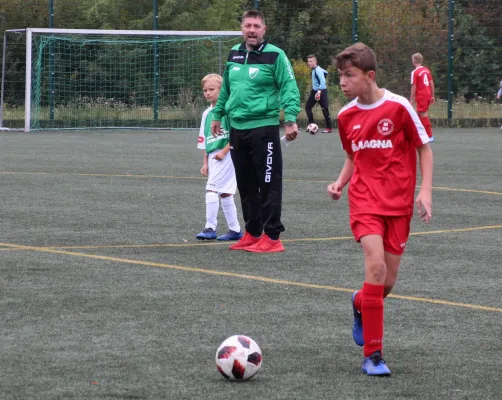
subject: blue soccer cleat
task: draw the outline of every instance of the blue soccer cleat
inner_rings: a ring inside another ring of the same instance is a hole
[[[352,335],[355,342],[358,346],[364,346],[363,328],[362,323],[362,317],[361,313],[357,310],[354,303],[356,295],[357,295],[358,291],[357,291],[353,293],[352,298],[352,305],[353,309],[354,321],[352,331]]]
[[[370,376],[391,376],[391,371],[387,366],[381,355],[381,351],[376,351],[369,357],[364,358],[361,368],[362,372]]]
[[[217,240],[220,241],[235,241],[239,240],[243,237],[243,233],[242,232],[238,232],[231,230],[228,231],[228,232],[223,235],[217,237]]]
[[[196,235],[196,239],[201,240],[213,240],[217,238],[217,235],[213,228],[205,228],[203,231]]]

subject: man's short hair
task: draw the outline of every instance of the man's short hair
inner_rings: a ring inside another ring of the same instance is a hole
[[[423,60],[423,57],[421,53],[416,53],[412,55],[412,60],[413,62],[418,64],[422,64]]]
[[[213,73],[205,75],[201,82],[203,88],[206,82],[212,81],[218,84],[221,89],[223,79],[222,78],[219,74]]]
[[[246,18],[256,18],[261,19],[264,25],[265,25],[265,19],[263,14],[258,10],[249,10],[243,13],[241,21],[243,22]]]
[[[309,59],[313,58],[317,60],[317,58],[315,54],[309,54],[307,57],[307,59]]]
[[[337,69],[342,70],[352,66],[360,69],[364,72],[377,71],[377,63],[376,56],[373,50],[362,42],[359,42],[347,48],[337,55],[335,64]]]

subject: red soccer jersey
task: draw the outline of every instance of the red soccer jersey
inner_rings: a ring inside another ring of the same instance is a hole
[[[428,104],[432,97],[432,93],[430,84],[432,81],[432,76],[428,68],[421,66],[413,70],[411,74],[411,84],[416,86],[416,90],[415,95],[417,102],[424,101]]]
[[[363,214],[371,214],[395,216],[413,213],[416,178],[416,148],[430,141],[423,126],[408,100],[386,90],[384,95],[376,104],[364,105],[357,102],[357,98],[342,108],[338,115],[339,132],[344,150],[353,157],[354,169],[350,182],[348,195],[349,199],[350,215]]]

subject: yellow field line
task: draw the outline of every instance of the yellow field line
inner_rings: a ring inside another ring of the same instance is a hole
[[[186,243],[162,244],[135,244],[113,245],[100,245],[78,246],[47,246],[47,248],[54,249],[95,249],[118,248],[142,248],[165,247],[190,247],[213,246],[229,246],[228,242],[223,241],[213,242]],[[353,236],[343,236],[341,237],[317,238],[308,238],[286,239],[281,239],[282,242],[302,242],[325,241],[337,241],[353,239]]]
[[[75,257],[79,257],[130,264],[170,269],[190,272],[205,273],[203,274],[222,276],[258,281],[262,282],[293,286],[306,288],[319,289],[341,292],[351,293],[355,290],[327,285],[321,285],[298,282],[252,275],[199,268],[194,267],[178,266],[160,263],[121,258],[76,252],[71,252],[63,250],[58,250],[45,247],[26,246],[6,243],[0,243],[1,246],[22,250],[66,255]],[[487,311],[502,312],[502,308],[492,307],[463,303],[409,296],[395,295],[391,295],[388,297],[405,300],[431,303]]]
[[[118,177],[142,179],[177,179],[200,180],[206,180],[208,177],[188,176],[155,175],[127,174],[117,174],[95,173],[60,173],[40,172],[4,171],[0,171],[0,174],[9,174],[13,175],[17,174],[32,175],[71,175],[78,176],[101,177]],[[438,187],[433,187],[434,190],[454,191],[463,192],[496,195],[502,195],[502,192],[458,188]],[[322,183],[328,183],[333,182],[330,180],[312,180],[290,179],[284,179],[285,182]]]
[[[5,171],[0,171],[0,174],[9,175],[14,175],[18,174],[25,175],[67,175],[78,176],[101,177],[120,177],[142,179],[186,179],[207,180],[207,177],[187,176],[180,176],[158,175],[146,175],[124,174],[116,174],[94,173],[60,173],[38,172],[27,172]]]
[[[483,230],[498,229],[502,229],[502,225],[493,225],[489,226],[474,227],[466,228],[459,228],[440,230],[431,231],[415,232],[411,233],[410,236],[426,235],[431,234],[450,233],[457,232],[465,232]]]
[[[99,245],[77,246],[48,246],[45,248],[54,249],[82,249],[131,248],[178,247],[189,247],[212,246],[224,246],[229,244],[226,242],[213,242],[191,243],[187,242],[185,243],[163,244],[134,244],[112,245]],[[414,232],[409,235],[413,236],[438,234],[457,232],[464,232],[494,229],[502,229],[502,225],[493,225],[491,226],[485,226],[465,228],[460,228],[440,230],[419,232]],[[305,242],[328,241],[332,241],[353,240],[353,236],[338,236],[340,237],[308,238],[280,239],[284,242]]]

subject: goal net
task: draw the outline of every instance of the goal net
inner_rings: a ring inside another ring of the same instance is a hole
[[[120,31],[57,29],[27,29],[7,32],[15,36],[4,35],[2,79],[2,97],[0,127],[21,127],[26,131],[33,129],[96,128],[139,128],[184,129],[197,127],[203,110],[207,106],[202,95],[201,80],[205,74],[216,72],[222,74],[230,47],[243,41],[240,31]],[[24,46],[24,58],[20,57],[20,50]],[[17,47],[17,53],[9,46]]]

